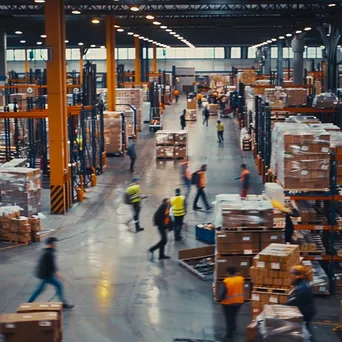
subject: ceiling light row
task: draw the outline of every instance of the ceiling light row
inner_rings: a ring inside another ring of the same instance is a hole
[[[277,39],[275,38],[271,38],[273,39],[268,40],[256,45],[252,46],[253,48],[257,48],[265,45],[270,44],[277,41]],[[295,31],[295,34],[299,34],[303,33],[303,31],[307,32],[313,29],[310,27],[306,27],[302,30],[299,30]],[[292,33],[288,33],[284,36],[279,36],[278,39],[281,40],[285,39],[285,36],[288,37],[288,38],[293,36],[293,34]]]
[[[155,41],[143,36],[139,35],[140,34],[136,34],[133,32],[127,32],[127,34],[136,38],[139,38],[140,39],[156,45],[161,47],[168,48],[169,48],[169,46]]]

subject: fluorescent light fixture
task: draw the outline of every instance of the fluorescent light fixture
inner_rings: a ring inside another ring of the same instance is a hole
[[[38,41],[37,44],[38,45],[42,45],[42,42]]]
[[[152,43],[153,41],[150,39],[148,39],[148,42]]]
[[[114,28],[120,28],[120,25],[114,25]]]
[[[303,33],[302,32],[301,30],[298,30],[294,33],[299,34]]]
[[[47,38],[47,35],[43,34],[44,35],[40,35],[41,38]]]
[[[180,37],[180,35],[178,34],[173,35],[176,37]]]
[[[104,49],[107,48],[103,45],[99,47],[102,49]]]
[[[293,34],[290,33],[286,34],[286,37],[292,37],[292,35]]]
[[[172,34],[170,35],[175,35],[177,33],[173,31],[172,31],[168,33]]]
[[[92,48],[95,48],[96,46],[97,45],[93,44],[89,46]]]
[[[151,20],[155,19],[153,18],[155,17],[151,15],[147,15],[146,18],[146,19]]]
[[[181,36],[177,37],[177,39],[182,40],[183,38],[184,37]]]
[[[21,43],[23,44],[27,42],[24,40],[20,40],[20,44]]]
[[[140,36],[137,34],[132,35],[137,38]]]
[[[100,22],[100,20],[96,18],[94,20],[93,18],[91,22],[94,24],[99,24]]]
[[[272,42],[273,42],[277,41],[276,40],[274,37],[272,40],[271,38]]]
[[[159,28],[163,29],[167,29],[167,26],[163,25]]]
[[[272,40],[267,40],[267,43],[272,43]]]
[[[66,45],[68,42],[69,44],[69,40],[65,40]]]
[[[77,10],[73,10],[72,13],[73,14],[77,15],[81,14],[81,11]]]
[[[338,45],[337,48],[341,48],[341,45]]]
[[[128,32],[127,34],[132,36],[133,35],[135,34],[132,32]]]
[[[15,31],[15,34],[20,35],[24,32],[17,30],[19,31]]]
[[[330,7],[335,7],[337,5],[335,3],[331,3],[327,5]]]
[[[132,6],[131,8],[130,6],[130,10],[135,12],[139,11],[139,7],[137,6]]]
[[[305,26],[304,31],[309,31],[313,28],[309,27],[306,27]]]
[[[166,29],[166,32],[172,32],[172,30],[170,29]]]
[[[323,49],[326,47],[322,45],[321,44],[320,48]]]
[[[79,42],[78,44],[79,46],[83,46],[85,44],[83,42]]]
[[[120,28],[116,30],[119,32],[124,32],[124,29]]]
[[[145,37],[141,36],[139,36],[139,39],[143,40]]]
[[[45,3],[45,0],[34,0],[35,3]]]
[[[283,36],[279,36],[280,41],[281,40],[286,38]]]
[[[157,21],[153,21],[153,24],[158,26],[162,24],[161,23]]]

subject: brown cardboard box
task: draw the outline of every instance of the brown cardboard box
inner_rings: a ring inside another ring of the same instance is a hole
[[[246,342],[256,342],[258,338],[258,329],[257,322],[255,321],[253,321],[247,326],[246,331]]]
[[[235,252],[245,254],[252,254],[254,252],[259,250],[259,233],[250,233],[228,232],[222,233],[218,231],[216,235],[216,240],[217,252],[220,254]]]
[[[273,232],[264,232],[260,233],[261,242],[261,249],[267,248],[269,244],[274,243],[282,243],[284,242],[283,237],[283,232],[279,231],[275,231]]]
[[[4,335],[6,340],[9,337],[11,342],[58,342],[60,332],[58,328],[58,314],[55,312],[38,312],[40,313],[8,314],[0,315],[0,334]]]
[[[238,273],[242,276],[246,278],[250,276],[249,273],[250,267],[252,263],[252,257],[250,256],[233,256],[221,257],[217,256],[216,258],[215,267],[215,274],[217,278],[225,278],[227,275],[228,277],[227,268],[231,266],[237,267],[238,271]]]

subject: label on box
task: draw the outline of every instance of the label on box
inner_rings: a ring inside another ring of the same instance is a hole
[[[272,303],[278,303],[278,297],[270,296],[269,298],[269,302]]]
[[[39,324],[39,326],[45,327],[49,327],[52,326],[52,322],[50,321],[40,321]]]
[[[28,319],[33,317],[30,315],[24,315],[23,318]]]
[[[326,292],[326,287],[320,287],[319,290],[319,292]]]
[[[303,151],[308,151],[309,147],[308,149],[308,146],[302,146],[301,149]]]
[[[16,325],[12,323],[9,323],[5,324],[5,327],[9,329],[13,329],[17,326]]]
[[[278,238],[278,236],[271,236],[271,240],[277,240]]]
[[[247,249],[249,250],[244,250],[244,254],[253,254],[253,250],[251,250]]]
[[[242,262],[241,261],[240,266],[248,266],[248,263],[246,262]]]
[[[48,308],[49,306],[50,305],[42,304],[40,305],[39,306],[39,307],[44,308]]]
[[[22,305],[19,307],[24,308],[30,308],[30,305]]]
[[[60,308],[62,306],[58,304],[52,304],[51,307],[58,308]]]
[[[321,169],[326,170],[328,170],[329,166],[330,165],[324,164],[326,165],[322,165]]]
[[[260,296],[257,294],[252,294],[252,300],[255,301],[260,301]]]
[[[304,170],[302,170],[301,173],[301,175],[306,176],[308,175],[308,171]]]
[[[329,148],[327,147],[323,147],[321,150],[322,153],[329,153]]]
[[[228,261],[224,259],[221,259],[217,260],[217,262],[220,262],[223,263]]]
[[[323,230],[323,226],[315,226],[314,229],[317,230]]]
[[[271,268],[274,269],[279,270],[280,268],[280,263],[271,263]]]
[[[250,237],[243,237],[243,241],[249,241],[250,239]]]
[[[57,315],[57,313],[52,313],[54,312],[50,313],[49,312],[49,316],[56,317]]]
[[[257,268],[265,268],[265,262],[259,262],[261,261],[257,262]]]
[[[220,234],[216,236],[219,238],[225,238],[226,236],[226,234]]]

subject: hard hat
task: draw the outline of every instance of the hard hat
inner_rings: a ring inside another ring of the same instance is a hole
[[[307,270],[304,266],[300,265],[296,265],[291,268],[291,273],[293,273],[298,278],[303,279],[301,278],[306,278],[307,274]]]

